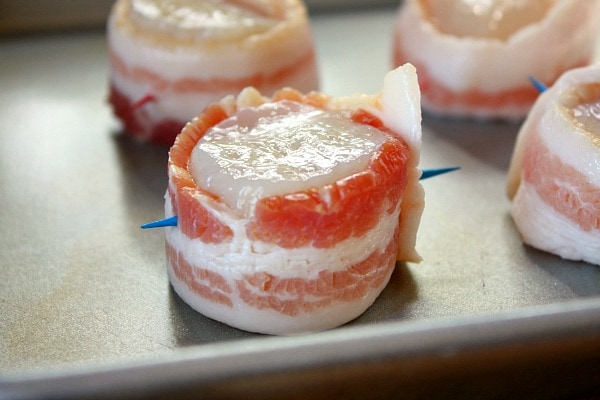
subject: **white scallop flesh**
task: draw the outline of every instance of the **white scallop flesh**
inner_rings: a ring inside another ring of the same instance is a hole
[[[374,153],[385,140],[385,134],[374,127],[356,123],[340,113],[322,110],[305,104],[286,100],[238,110],[236,114],[209,129],[193,150],[190,162],[190,170],[197,185],[202,188],[221,197],[225,203],[247,217],[252,215],[256,202],[262,198],[299,192],[333,183],[358,172],[365,170]]]
[[[259,34],[267,31],[277,24],[277,19],[263,13],[257,8],[244,7],[244,5],[221,0],[206,0],[202,1],[188,0],[133,0],[131,8],[132,16],[139,25],[154,29],[158,29],[171,35],[199,40],[240,40],[253,34]]]
[[[600,82],[577,86],[562,95],[562,104],[565,106],[573,121],[579,128],[586,131],[600,140]]]
[[[548,11],[557,0],[421,0],[422,6],[431,23],[442,32],[460,37],[493,38],[505,40],[519,30],[531,24],[536,23],[543,19]]]

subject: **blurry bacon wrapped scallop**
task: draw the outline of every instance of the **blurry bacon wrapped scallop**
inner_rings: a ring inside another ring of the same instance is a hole
[[[249,85],[269,94],[287,85],[303,91],[318,89],[318,76],[313,41],[305,6],[300,0],[118,0],[113,7],[107,26],[111,68],[109,100],[117,117],[121,120],[127,132],[140,139],[170,145],[185,123],[200,112],[205,106],[230,94],[235,94]]]
[[[575,67],[589,65],[593,58],[599,31],[600,0],[405,0],[398,11],[393,34],[393,59],[396,66],[408,62],[414,64],[418,71],[424,110],[434,114],[464,117],[487,118],[520,119],[524,117],[539,94],[528,80],[531,75],[549,85],[564,72]]]
[[[517,140],[509,172],[508,185],[508,194],[512,201],[512,215],[524,242],[536,248],[556,254],[565,259],[582,260],[600,266],[600,64],[568,71],[540,96],[522,127]]]
[[[250,87],[235,98],[230,96],[208,107],[181,132],[170,151],[168,166],[169,185],[166,197],[166,217],[178,216],[177,226],[166,229],[166,244],[169,276],[174,289],[192,307],[207,316],[238,328],[261,333],[289,335],[332,328],[356,318],[372,304],[389,281],[397,260],[419,262],[420,258],[415,249],[416,235],[424,204],[424,193],[419,181],[421,171],[418,166],[421,143],[421,119],[418,84],[414,68],[408,64],[387,74],[380,94],[335,98],[316,92],[305,94],[284,88],[269,98]]]

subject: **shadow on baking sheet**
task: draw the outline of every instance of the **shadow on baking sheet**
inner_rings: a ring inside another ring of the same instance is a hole
[[[114,150],[119,167],[119,176],[122,192],[124,215],[132,229],[132,235],[142,238],[138,233],[140,224],[164,218],[164,197],[168,182],[167,174],[168,148],[149,143],[143,142],[129,136],[121,131],[114,131],[112,137]]]
[[[537,289],[547,291],[547,296],[552,297],[554,301],[558,300],[557,295],[562,290],[562,296],[567,298],[576,297],[591,297],[600,295],[600,266],[590,264],[585,262],[566,260],[556,255],[537,249],[522,242],[512,216],[508,213],[505,218],[506,225],[510,230],[510,237],[514,242],[509,246],[515,249],[515,258],[520,266],[527,269],[529,276],[539,282],[545,282]],[[544,293],[540,293],[538,297],[543,297]]]
[[[472,156],[500,171],[508,170],[516,137],[522,122],[496,121],[483,121],[466,119],[435,117],[424,113],[423,118],[424,141],[429,139],[443,141],[462,149]]]
[[[525,254],[531,263],[551,277],[556,281],[569,288],[573,293],[579,297],[588,297],[600,295],[600,267],[584,262],[573,261],[565,260],[555,255],[524,245]]]
[[[383,321],[400,320],[407,314],[411,304],[415,302],[418,298],[418,288],[410,270],[406,263],[397,263],[396,267],[392,275],[388,284],[372,306],[368,309],[359,317],[346,326],[369,324]]]
[[[237,329],[207,317],[194,310],[180,298],[173,288],[169,284],[169,299],[170,321],[174,338],[178,346],[183,347],[218,342],[228,341],[261,336],[261,335]]]
[[[142,142],[131,137],[121,131],[113,132],[113,139],[115,147],[121,167],[124,186],[126,188],[125,197],[128,205],[135,205],[135,207],[140,207],[140,201],[143,201],[142,206],[150,199],[157,199],[160,204],[164,204],[164,195],[167,185],[167,165],[169,148],[150,143]],[[157,203],[154,200],[152,204]]]

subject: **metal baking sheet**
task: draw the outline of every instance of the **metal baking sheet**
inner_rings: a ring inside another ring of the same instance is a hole
[[[106,103],[108,68],[104,32],[71,33],[11,38],[0,40],[0,398],[145,397],[200,395],[219,398],[332,398],[385,398],[401,392],[406,398],[495,397],[518,395],[529,398],[581,397],[600,394],[600,267],[568,261],[523,246],[512,223],[504,190],[506,172],[519,124],[438,119],[424,114],[422,168],[461,166],[461,171],[424,181],[427,201],[417,244],[424,261],[419,264],[400,264],[382,295],[363,316],[340,328],[316,334],[285,338],[256,335],[234,329],[194,313],[170,288],[165,270],[164,239],[162,231],[140,231],[139,224],[161,217],[166,180],[167,149],[139,143],[124,136]],[[312,15],[324,91],[334,95],[379,91],[383,75],[390,69],[391,28],[395,7]]]

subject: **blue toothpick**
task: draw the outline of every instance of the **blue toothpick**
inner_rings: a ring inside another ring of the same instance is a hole
[[[547,86],[532,76],[530,76],[529,79],[530,81],[537,90],[541,93],[542,93],[547,90]]]
[[[166,218],[141,225],[140,228],[145,229],[163,227],[176,227],[178,222],[178,217],[176,216]],[[420,180],[426,179],[432,177],[453,171],[460,169],[460,167],[449,167],[445,168],[433,169],[424,170],[421,175]]]
[[[178,218],[177,216],[174,216],[155,221],[141,225],[140,228],[144,229],[162,227],[167,227],[171,226],[173,227],[177,226]]]
[[[445,167],[447,168],[443,168],[433,169],[423,170],[421,175],[420,180],[426,179],[432,177],[450,172],[460,169],[460,167]]]

